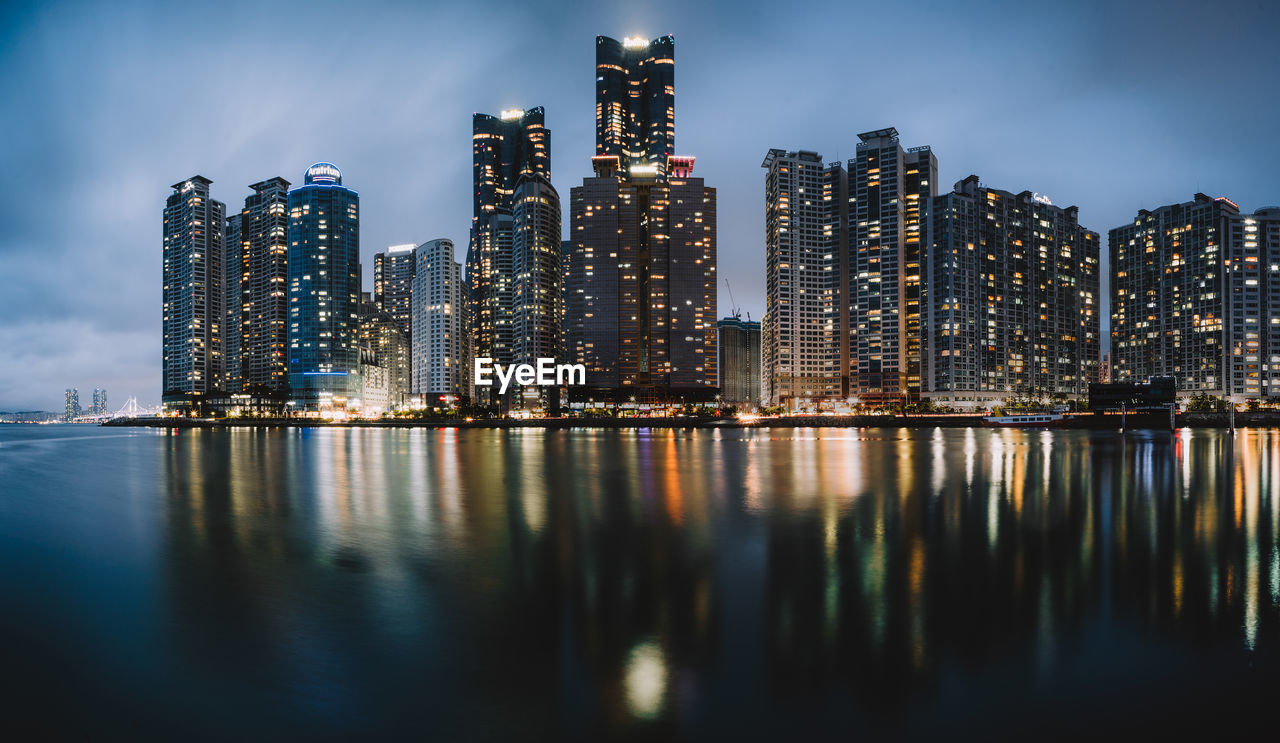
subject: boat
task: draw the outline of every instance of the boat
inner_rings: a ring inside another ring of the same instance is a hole
[[[1059,427],[1064,425],[1064,416],[1059,413],[1044,412],[1040,413],[1005,415],[991,415],[983,418],[983,425],[993,427],[1031,427],[1035,428],[1050,427]]]

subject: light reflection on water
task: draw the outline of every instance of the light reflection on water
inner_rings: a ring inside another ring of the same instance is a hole
[[[30,676],[25,708],[61,713],[70,688],[81,705],[100,705],[99,724],[134,731],[146,719],[161,732],[285,731],[303,734],[405,733],[429,724],[442,738],[491,736],[609,738],[736,733],[750,737],[847,727],[924,734],[970,730],[997,710],[1006,730],[1071,730],[1089,720],[1133,725],[1152,698],[1183,712],[1161,718],[1175,729],[1226,699],[1275,688],[1280,585],[1280,431],[1143,433],[877,429],[554,431],[304,429],[161,432],[105,429],[69,438],[64,427],[0,427],[0,555],[10,567],[0,586],[16,602],[1,626],[23,641],[10,646],[11,665]]]

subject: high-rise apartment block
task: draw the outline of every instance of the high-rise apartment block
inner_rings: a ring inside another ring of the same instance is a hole
[[[447,398],[454,401],[470,394],[469,344],[466,335],[466,294],[462,278],[462,267],[454,260],[454,244],[448,239],[436,239],[419,245],[415,252],[417,262],[412,295],[413,300],[412,315],[412,393],[433,398]]]
[[[936,195],[937,160],[929,147],[902,148],[897,130],[892,127],[860,134],[854,157],[848,162],[850,246],[849,261],[849,368],[851,395],[867,402],[900,401],[918,395],[920,368],[920,208],[922,201]]]
[[[241,232],[242,218],[239,212],[226,217],[223,227],[224,263],[223,339],[224,351],[225,381],[224,388],[230,392],[240,392],[243,388],[240,345],[241,289],[245,272],[240,262],[242,245]]]
[[[1080,226],[1076,207],[1058,208],[1030,191],[1016,194],[980,186],[976,175],[959,182],[952,193],[935,197],[939,163],[930,147],[902,148],[895,128],[861,133],[855,156],[846,165],[824,164],[817,153],[776,149],[766,155],[766,313],[762,327],[763,391],[765,402],[795,409],[846,401],[889,406],[925,397],[956,407],[989,407],[1013,396],[1080,398],[1100,373],[1099,235]]]
[[[391,245],[386,251],[374,253],[374,271],[373,300],[377,307],[395,320],[406,339],[411,337],[412,286],[416,264],[414,253],[417,244]]]
[[[212,392],[223,390],[225,379],[223,335],[225,317],[224,272],[224,248],[225,206],[210,197],[210,179],[197,175],[174,185],[163,212],[163,247],[162,392],[167,406],[185,406]]]
[[[586,365],[588,390],[574,390],[574,395],[619,395],[636,399],[711,398],[716,391],[716,191],[691,175],[694,158],[674,155],[674,40],[669,36],[650,41],[597,37],[597,143],[593,165],[596,175],[572,190],[570,250],[565,259],[568,359]]]
[[[763,393],[768,404],[789,407],[840,400],[848,395],[848,310],[841,298],[847,297],[847,173],[840,164],[825,165],[816,152],[772,149],[761,164],[766,170],[766,307],[763,349]]]
[[[1100,371],[1099,237],[1079,224],[1077,207],[1060,208],[1030,191],[1015,193],[981,186],[977,175],[957,182],[953,191],[924,203],[923,262],[920,285],[923,395],[939,403],[962,408],[989,407],[1016,395],[1084,399],[1088,383],[1098,381]]]
[[[288,223],[288,181],[279,176],[251,185],[242,212],[227,218],[228,356],[228,390],[256,393],[283,392],[288,389]]]
[[[725,402],[750,406],[759,405],[761,398],[761,324],[735,316],[719,320],[717,324],[718,334],[718,369],[721,400]]]
[[[63,420],[69,422],[79,417],[82,412],[79,400],[78,388],[66,388],[64,398],[64,413]]]
[[[93,390],[92,415],[107,415],[107,391],[104,389],[96,388]]]
[[[365,411],[376,410],[384,411],[397,409],[406,403],[411,383],[411,347],[409,337],[401,331],[401,325],[391,314],[383,310],[368,293],[363,293],[360,308],[359,334],[361,373],[363,385],[362,407]],[[377,379],[364,379],[367,368],[377,375]],[[379,390],[377,401],[370,397],[370,390]]]
[[[305,410],[343,408],[360,396],[358,325],[360,290],[359,236],[359,194],[343,185],[340,170],[330,163],[318,163],[307,169],[302,186],[288,192],[288,358],[289,386],[300,407]]]
[[[1112,321],[1111,375],[1115,382],[1144,381],[1153,376],[1174,376],[1179,390],[1227,396],[1235,401],[1280,396],[1280,255],[1280,208],[1265,208],[1253,214],[1241,214],[1237,205],[1228,199],[1196,194],[1192,201],[1140,211],[1132,223],[1110,230]]]

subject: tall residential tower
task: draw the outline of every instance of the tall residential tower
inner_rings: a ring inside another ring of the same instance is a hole
[[[1280,397],[1280,210],[1272,206],[1247,215],[1228,199],[1196,194],[1192,201],[1139,211],[1132,223],[1110,230],[1112,351],[1112,381],[1141,382],[1152,376],[1174,376],[1180,391],[1230,397],[1234,401]]]
[[[849,367],[851,394],[866,402],[892,402],[917,396],[920,388],[920,208],[923,201],[936,196],[938,161],[928,146],[903,150],[897,130],[892,127],[860,134],[854,158],[848,161],[850,246],[849,273]]]
[[[465,295],[460,266],[454,259],[454,245],[449,239],[436,239],[417,246],[415,253],[417,263],[413,285],[412,332],[412,393],[427,396],[429,401],[449,398],[454,401],[469,394],[470,371],[467,349]]]
[[[163,212],[163,342],[162,393],[166,407],[189,407],[210,393],[224,391],[225,365],[223,342],[224,320],[224,238],[225,205],[209,197],[211,180],[197,175],[174,185]]]
[[[288,297],[288,181],[278,176],[249,186],[252,192],[246,199],[242,212],[228,218],[228,296],[232,298],[228,311],[228,362],[231,391],[244,391],[256,393],[287,391]]]
[[[1088,382],[1097,382],[1100,375],[1099,236],[1079,225],[1077,207],[1060,208],[1029,191],[1014,193],[982,186],[973,174],[956,184],[953,192],[924,203],[924,260],[921,285],[922,393],[938,403],[964,408],[987,408],[1014,396],[1085,398]]]
[[[816,152],[771,149],[762,164],[765,169],[766,303],[763,346],[763,395],[768,404],[791,408],[841,400],[848,394],[848,337],[844,330],[848,312],[841,314],[842,298],[847,297],[847,173],[839,163],[825,165]]]

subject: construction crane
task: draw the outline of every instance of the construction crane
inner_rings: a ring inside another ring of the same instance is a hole
[[[741,319],[741,311],[734,298],[729,280],[725,276],[724,280],[731,300],[731,312],[734,319],[739,320]]]

